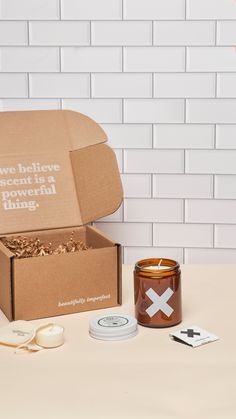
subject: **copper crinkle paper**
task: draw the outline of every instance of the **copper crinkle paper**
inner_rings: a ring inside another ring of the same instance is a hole
[[[72,231],[70,239],[66,242],[64,242],[56,246],[52,242],[46,243],[42,241],[37,237],[33,238],[24,236],[10,237],[3,237],[1,240],[4,245],[18,258],[25,258],[41,256],[54,255],[69,253],[91,249],[84,242],[75,239]]]

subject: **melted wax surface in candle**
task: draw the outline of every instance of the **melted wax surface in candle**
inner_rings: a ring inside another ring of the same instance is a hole
[[[159,270],[170,269],[171,267],[172,266],[158,265],[149,265],[144,267],[141,269],[152,270]]]

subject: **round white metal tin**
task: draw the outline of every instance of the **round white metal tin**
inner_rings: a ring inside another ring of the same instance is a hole
[[[102,316],[98,316],[90,320],[89,328],[89,332],[92,337],[96,339],[105,340],[111,340],[113,341],[118,340],[122,340],[127,339],[133,337],[137,334],[138,330],[137,321],[136,319],[129,315],[117,314],[110,314]]]

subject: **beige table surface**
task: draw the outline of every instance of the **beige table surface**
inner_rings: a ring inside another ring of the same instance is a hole
[[[168,336],[170,331],[180,328],[176,326],[168,329],[152,329],[139,327],[139,333],[134,339],[118,342],[105,342],[92,339],[88,334],[88,322],[91,317],[101,314],[114,312],[134,314],[132,268],[125,265],[123,277],[123,305],[117,308],[58,317],[54,320],[65,327],[66,343],[62,347],[33,354],[14,355],[12,348],[0,347],[0,419],[31,418],[70,419],[103,418],[170,419],[177,418],[236,419],[236,317],[236,265],[184,265],[182,269],[183,291],[183,308],[184,318],[182,326],[189,326],[194,324],[214,333],[220,337],[219,341],[197,348],[193,348],[171,341]],[[6,318],[1,313],[0,326],[7,324]]]

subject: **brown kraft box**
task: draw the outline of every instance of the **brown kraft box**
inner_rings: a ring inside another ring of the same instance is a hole
[[[4,237],[21,235],[38,238],[58,245],[70,238],[72,231],[76,238],[84,242],[90,249],[85,251],[27,258],[17,258],[0,241],[0,307],[9,320],[23,319],[28,320],[110,307],[121,304],[121,247],[97,229],[87,224],[114,212],[121,205],[123,192],[115,154],[111,148],[103,143],[108,139],[101,127],[88,117],[79,113],[65,110],[45,111],[5,112],[0,113],[0,236]]]

